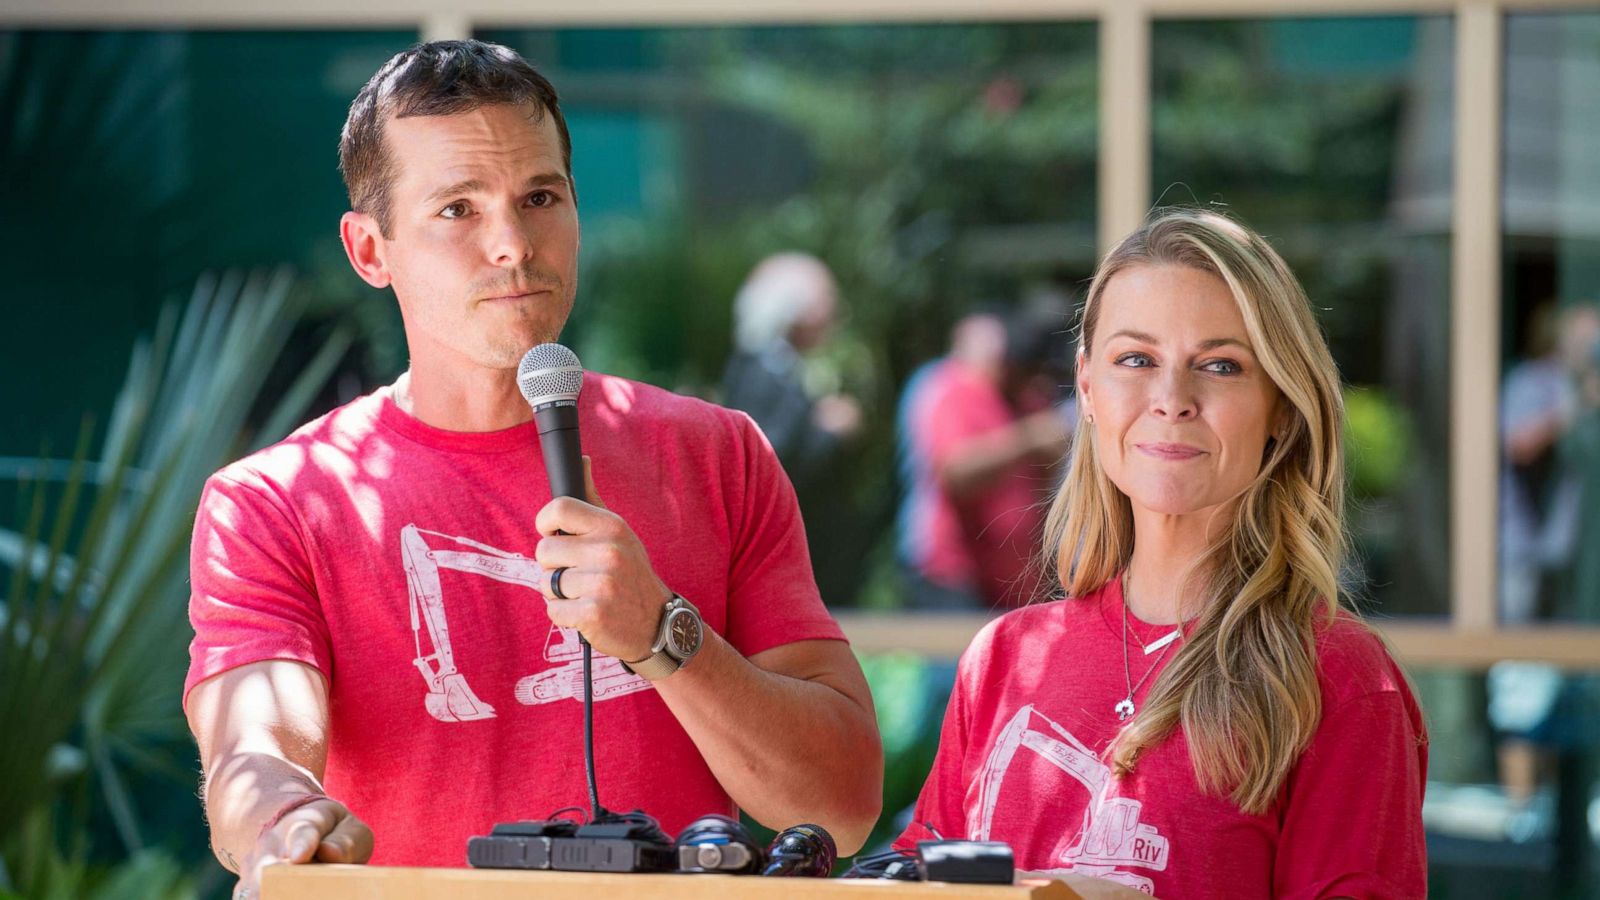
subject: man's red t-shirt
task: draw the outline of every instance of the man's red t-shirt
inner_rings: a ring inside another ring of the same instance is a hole
[[[196,632],[186,688],[241,664],[274,659],[299,661],[320,671],[329,685],[331,724],[324,788],[374,829],[376,865],[465,865],[467,838],[504,821],[545,817],[565,806],[588,806],[582,747],[582,662],[576,632],[551,626],[538,585],[536,514],[551,498],[534,423],[487,433],[443,432],[399,410],[387,388],[352,402],[211,477],[203,496],[193,538],[191,619]],[[764,438],[747,416],[620,378],[588,374],[579,406],[582,438],[602,500],[639,535],[661,580],[697,606],[707,625],[747,656],[796,640],[844,638],[818,597],[793,490]],[[607,656],[594,655],[596,773],[602,803],[615,810],[643,809],[673,834],[700,814],[733,812],[733,805],[688,736],[650,685]]]
[[[1122,590],[1115,579],[1091,595],[1021,608],[986,626],[962,658],[932,772],[917,803],[913,823],[895,845],[906,850],[933,836],[1009,842],[1019,869],[1104,877],[1168,900],[1362,898],[1422,898],[1426,892],[1426,855],[1421,813],[1427,757],[1424,723],[1404,677],[1376,636],[1344,613],[1319,630],[1316,641],[1324,715],[1313,740],[1264,815],[1246,815],[1226,799],[1200,792],[1182,730],[1143,753],[1131,775],[1114,777],[1104,754],[1119,728],[1115,705],[1154,666],[1134,698],[1139,704],[1175,651],[1145,655],[1142,648],[1174,629],[1129,619],[1128,672],[1124,675]]]

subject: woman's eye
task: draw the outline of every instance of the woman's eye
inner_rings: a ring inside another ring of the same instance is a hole
[[[1203,368],[1207,371],[1217,374],[1231,375],[1239,373],[1242,369],[1238,364],[1230,360],[1215,360],[1204,365]]]
[[[1116,365],[1138,368],[1147,367],[1151,364],[1149,357],[1141,353],[1129,353],[1119,356],[1116,360]]]
[[[448,219],[455,219],[460,218],[466,215],[468,211],[467,205],[462,202],[457,202],[449,205],[440,210],[439,216]]]

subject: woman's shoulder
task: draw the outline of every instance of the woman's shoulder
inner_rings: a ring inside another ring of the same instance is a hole
[[[1062,640],[1089,639],[1097,633],[1087,626],[1101,618],[1102,590],[1094,590],[1080,597],[1068,597],[1032,603],[1007,612],[986,623],[975,636],[964,655],[972,664],[998,656],[1008,659],[1025,649],[1032,656],[1055,651]]]
[[[1320,620],[1314,632],[1318,669],[1325,709],[1335,709],[1350,701],[1376,694],[1395,694],[1409,701],[1410,689],[1405,677],[1381,636],[1360,616],[1346,609],[1341,608]]]

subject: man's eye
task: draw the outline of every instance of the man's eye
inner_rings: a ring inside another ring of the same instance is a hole
[[[463,217],[468,213],[468,206],[463,202],[457,202],[449,205],[440,210],[439,216],[448,219],[455,219]]]
[[[539,208],[551,206],[555,203],[557,198],[551,191],[545,190],[540,190],[533,193],[529,196],[528,201],[529,205]]]

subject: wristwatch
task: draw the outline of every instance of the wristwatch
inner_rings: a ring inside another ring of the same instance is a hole
[[[703,621],[696,607],[679,595],[675,594],[664,606],[658,633],[649,655],[641,660],[623,663],[627,669],[650,681],[656,681],[666,678],[684,666],[701,648],[704,635]]]

